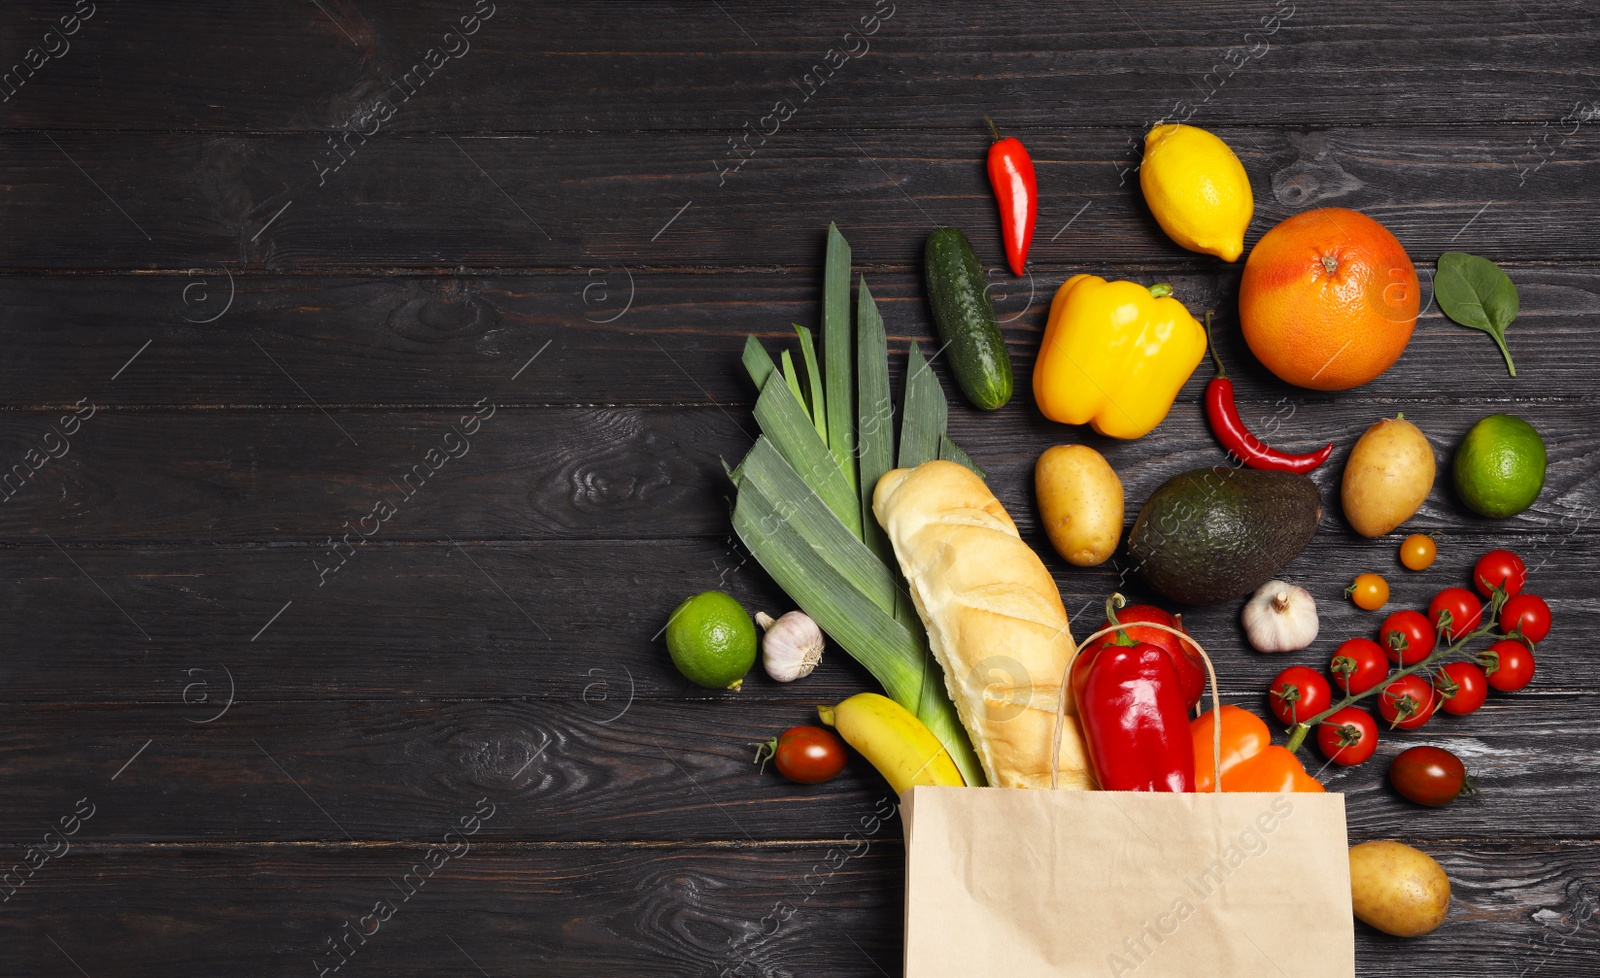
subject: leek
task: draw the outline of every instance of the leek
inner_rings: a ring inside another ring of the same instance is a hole
[[[940,438],[945,435],[947,424],[947,405],[937,378],[914,341],[910,348],[905,385],[904,402],[898,462],[901,468],[913,467],[939,457]]]
[[[820,437],[826,446],[829,441],[829,426],[827,420],[826,399],[811,331],[798,325],[793,325],[800,340],[803,361],[806,370],[812,419]]]
[[[859,537],[861,533],[858,501],[855,493],[851,491],[828,448],[822,441],[805,411],[783,378],[776,373],[769,377],[756,401],[755,417],[762,430],[789,463],[819,495],[833,512]]]
[[[796,326],[806,381],[802,386],[791,353],[780,353],[781,369],[753,336],[746,341],[742,362],[759,389],[754,414],[762,433],[744,459],[728,473],[737,490],[732,519],[736,533],[772,579],[848,653],[870,671],[891,698],[918,716],[946,747],[969,785],[983,785],[983,773],[953,706],[891,549],[872,513],[872,495],[878,481],[896,461],[903,468],[941,457],[977,468],[947,436],[948,409],[941,386],[915,342],[910,347],[898,437],[894,429],[884,323],[864,278],[860,281],[852,330],[850,302],[850,249],[836,227],[830,226],[824,280],[821,365],[810,330]]]
[[[827,420],[826,440],[852,488],[856,487],[854,411],[851,370],[853,349],[850,318],[850,281],[851,249],[835,224],[830,223],[824,270],[823,321],[822,343],[826,367],[826,398],[831,407]]]

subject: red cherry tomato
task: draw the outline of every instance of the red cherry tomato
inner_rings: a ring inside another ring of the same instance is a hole
[[[1141,627],[1141,623],[1153,623],[1183,630],[1181,616],[1171,614],[1154,605],[1132,605],[1116,611],[1118,623],[1127,626],[1124,630],[1134,642],[1154,645],[1166,652],[1178,673],[1182,692],[1188,707],[1192,708],[1198,703],[1206,687],[1207,675],[1204,661],[1192,644],[1157,628]],[[1095,640],[1081,655],[1090,659],[1098,649],[1116,642],[1120,633],[1113,632]],[[1109,620],[1102,623],[1101,628],[1112,627]]]
[[[1507,639],[1496,642],[1487,649],[1489,663],[1484,668],[1489,686],[1504,692],[1514,692],[1525,688],[1531,681],[1535,672],[1534,654],[1521,642]]]
[[[1378,745],[1378,728],[1371,715],[1365,711],[1354,707],[1347,707],[1334,712],[1317,727],[1317,743],[1324,756],[1332,763],[1346,767],[1360,764],[1371,758]]]
[[[1482,604],[1474,593],[1464,588],[1450,587],[1438,593],[1429,605],[1428,620],[1435,626],[1439,635],[1450,642],[1478,628],[1482,615]],[[1448,612],[1450,624],[1446,627],[1440,625],[1442,612]]]
[[[1434,680],[1434,685],[1441,698],[1440,708],[1451,715],[1467,715],[1479,709],[1486,699],[1489,686],[1487,676],[1481,667],[1471,662],[1459,661],[1446,664]]]
[[[1473,573],[1473,581],[1477,591],[1486,598],[1491,597],[1495,586],[1501,586],[1509,596],[1515,596],[1522,590],[1526,580],[1526,567],[1521,558],[1510,550],[1496,549],[1487,553],[1476,562]]]
[[[1391,782],[1402,796],[1416,803],[1429,806],[1447,805],[1465,792],[1473,790],[1462,761],[1450,751],[1435,746],[1420,746],[1410,748],[1398,755],[1391,763],[1389,774]]]
[[[1417,663],[1433,651],[1436,641],[1435,630],[1428,617],[1419,612],[1408,609],[1392,613],[1384,621],[1379,630],[1379,643],[1384,649],[1390,660],[1404,667]]]
[[[1332,703],[1331,689],[1327,680],[1315,670],[1305,666],[1292,666],[1280,672],[1269,687],[1269,707],[1278,720],[1287,726],[1292,726],[1304,718],[1309,718],[1327,709]]]
[[[1330,663],[1333,681],[1342,691],[1353,694],[1365,692],[1383,683],[1390,672],[1390,663],[1383,649],[1373,640],[1366,638],[1352,638],[1341,644],[1336,651]]]
[[[1551,627],[1551,613],[1547,604],[1536,595],[1523,593],[1510,598],[1503,607],[1500,619],[1501,631],[1507,635],[1519,634],[1530,645],[1542,641],[1548,634]]]
[[[1378,696],[1380,716],[1395,729],[1411,730],[1421,727],[1430,720],[1439,705],[1439,697],[1432,684],[1418,675],[1412,674],[1400,678],[1385,686]]]
[[[786,730],[773,740],[758,745],[757,757],[764,767],[765,759],[772,759],[781,774],[793,781],[810,784],[826,781],[840,773],[846,762],[846,754],[843,743],[835,734],[823,728],[811,726],[798,726]]]

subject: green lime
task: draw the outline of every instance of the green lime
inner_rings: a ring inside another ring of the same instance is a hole
[[[1484,516],[1503,518],[1518,514],[1532,505],[1542,488],[1546,471],[1547,458],[1545,445],[1537,431],[1525,420],[1512,415],[1494,414],[1482,419],[1471,428],[1457,448],[1453,463],[1454,484],[1458,495],[1470,509]]]
[[[672,613],[666,629],[667,646],[674,664],[685,677],[704,687],[738,689],[755,662],[757,654],[757,633],[751,617],[733,597],[719,591],[707,591],[685,600]]]

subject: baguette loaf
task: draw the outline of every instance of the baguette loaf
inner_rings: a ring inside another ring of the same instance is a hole
[[[1050,755],[1063,674],[1074,647],[1067,616],[1053,578],[983,481],[967,468],[950,461],[931,461],[913,468],[886,472],[874,488],[873,511],[889,537],[952,699],[992,787],[1050,788]],[[1059,786],[1078,790],[1094,787],[1069,692],[1068,717],[1063,726],[1059,755]]]

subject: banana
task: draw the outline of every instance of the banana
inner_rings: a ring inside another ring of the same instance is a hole
[[[845,741],[866,757],[888,781],[897,796],[913,786],[964,786],[964,781],[950,754],[930,730],[914,715],[894,701],[882,695],[866,692],[848,698],[835,706],[818,706],[818,714],[824,724],[835,728]]]

